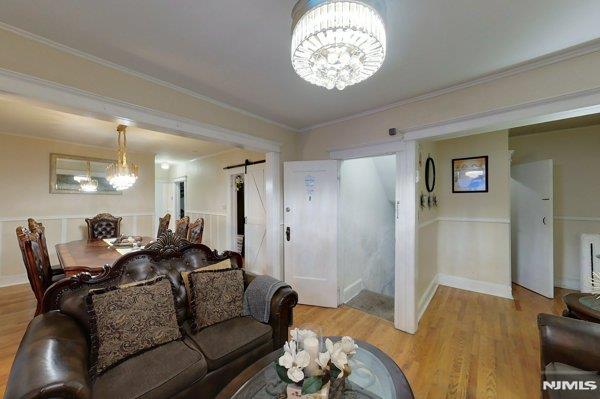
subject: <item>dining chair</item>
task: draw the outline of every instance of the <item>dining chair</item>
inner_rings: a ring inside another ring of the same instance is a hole
[[[116,238],[120,236],[120,224],[123,217],[116,217],[108,213],[101,213],[91,218],[87,218],[85,219],[88,229],[88,240],[98,240],[108,238]]]
[[[38,235],[39,237],[40,244],[42,248],[45,263],[51,266],[53,276],[54,275],[64,275],[64,271],[60,265],[51,265],[45,234],[45,226],[41,223],[32,218],[27,218],[28,226],[30,232]]]
[[[200,244],[202,243],[203,232],[204,228],[204,219],[199,217],[196,221],[190,224],[189,227],[187,240],[193,243]]]
[[[40,231],[33,232],[24,227],[20,226],[15,230],[21,251],[29,282],[36,298],[37,304],[35,315],[40,314],[43,295],[47,288],[53,283],[65,277],[65,275],[58,270],[51,267],[47,251],[44,251],[45,243],[45,237],[38,232]]]
[[[170,222],[171,216],[169,213],[166,213],[164,217],[160,218],[159,219],[159,223],[158,227],[157,236],[158,237],[165,233],[168,230]]]
[[[188,234],[189,222],[190,221],[189,216],[186,216],[178,220],[176,220],[175,225],[176,223],[175,236],[176,236],[180,238],[187,239]]]

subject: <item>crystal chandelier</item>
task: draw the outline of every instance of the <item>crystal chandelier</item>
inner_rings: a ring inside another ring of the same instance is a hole
[[[74,180],[79,181],[80,185],[80,190],[83,192],[96,192],[98,188],[98,181],[92,178],[91,173],[91,165],[90,161],[87,161],[87,175],[82,178],[80,176],[76,176]],[[76,178],[80,178],[79,180]]]
[[[383,4],[377,0],[298,0],[292,12],[292,29],[291,58],[293,67],[298,75],[310,83],[330,89],[336,88],[341,91],[348,86],[361,82],[376,73],[383,63],[386,53],[386,35],[384,23],[381,15],[378,11]]]
[[[118,141],[117,159],[116,162],[108,166],[107,171],[107,179],[114,188],[119,191],[127,189],[134,185],[138,177],[138,166],[132,163],[127,161],[127,150],[126,125],[120,125],[117,127]]]

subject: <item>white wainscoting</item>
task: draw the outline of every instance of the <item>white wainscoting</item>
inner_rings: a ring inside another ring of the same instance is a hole
[[[438,275],[436,275],[431,281],[422,296],[419,300],[418,304],[417,313],[418,320],[420,320],[423,315],[428,307],[437,290],[438,286],[439,286],[438,281]]]
[[[18,226],[27,226],[27,216],[9,216],[0,218],[0,287],[28,282],[27,281],[21,253],[18,244],[15,231]],[[51,262],[56,265],[58,261],[54,248],[56,244],[87,238],[87,227],[84,219],[95,216],[91,214],[80,214],[76,215],[36,215],[30,216],[46,226],[46,236]],[[114,214],[122,217],[121,230],[123,234],[154,236],[154,213],[122,213],[114,212]]]
[[[219,251],[232,250],[231,245],[228,241],[226,218],[226,214],[212,211],[205,211],[191,210],[186,212],[190,218],[190,222],[192,222],[198,218],[204,218],[205,223],[202,243],[213,249],[215,249]]]
[[[346,303],[348,302],[361,292],[364,288],[364,284],[362,278],[359,278],[359,279],[350,284],[346,287],[343,289],[342,296],[342,303]]]
[[[555,216],[554,223],[555,286],[570,289],[580,290],[580,236],[585,233],[592,234],[596,234],[600,233],[600,217],[564,216]]]

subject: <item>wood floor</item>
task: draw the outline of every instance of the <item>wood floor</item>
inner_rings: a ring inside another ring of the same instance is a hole
[[[326,335],[349,335],[376,345],[395,359],[406,375],[417,398],[539,398],[539,348],[536,315],[541,312],[560,314],[564,306],[561,298],[569,291],[557,289],[555,300],[549,300],[517,286],[513,287],[515,301],[440,286],[419,324],[419,332],[413,336],[394,329],[392,323],[346,306],[336,309],[329,309],[299,305],[295,310],[294,319],[296,326],[308,323],[320,325]],[[26,327],[35,310],[35,299],[27,285],[0,288],[0,398],[4,395],[6,382],[14,356]]]

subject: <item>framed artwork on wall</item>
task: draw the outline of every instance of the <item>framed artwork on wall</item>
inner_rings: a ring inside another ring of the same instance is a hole
[[[473,157],[453,159],[452,162],[453,179],[452,184],[452,193],[485,193],[489,191],[488,168],[488,156],[479,156],[477,157]]]

